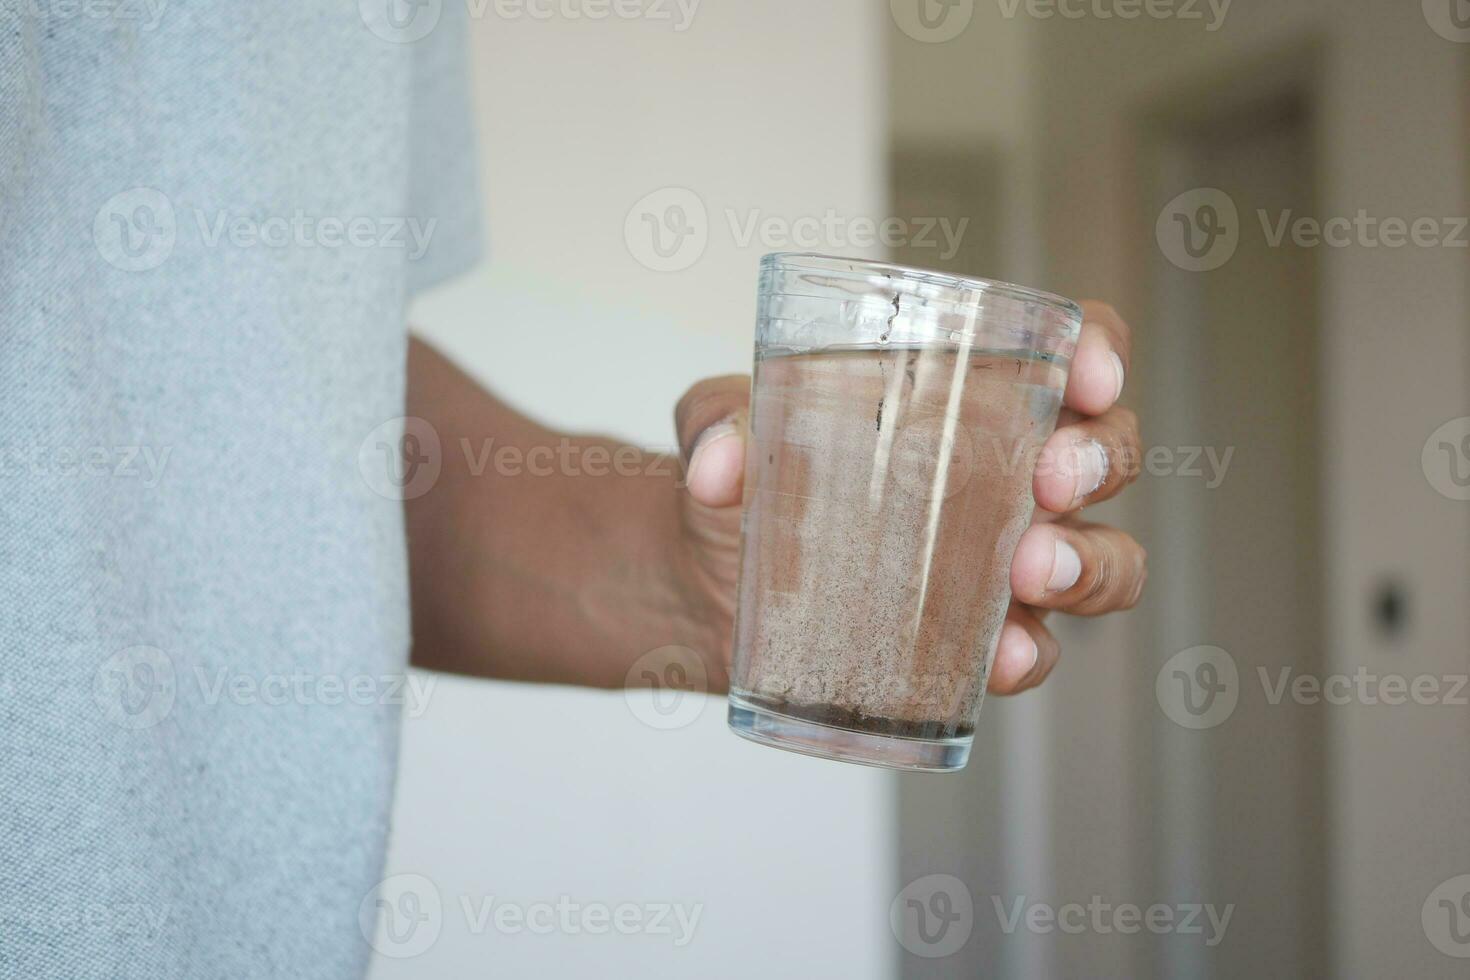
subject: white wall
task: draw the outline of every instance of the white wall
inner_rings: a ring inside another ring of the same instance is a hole
[[[656,20],[504,19],[491,3],[473,27],[489,257],[476,273],[420,301],[415,325],[499,394],[544,420],[570,429],[603,431],[651,445],[671,444],[671,408],[684,387],[702,375],[748,370],[757,261],[764,243],[735,244],[725,209],[791,220],[833,208],[846,215],[882,215],[882,5],[746,0],[697,7],[689,30]],[[886,913],[894,892],[890,781],[875,771],[809,760],[744,743],[725,731],[723,699],[709,699],[695,725],[659,732],[639,723],[620,694],[441,680],[424,717],[407,721],[389,872],[415,872],[431,878],[445,902],[444,928],[434,946],[415,959],[377,961],[374,977],[591,976],[609,977],[886,976],[894,957]],[[473,934],[458,901],[496,901],[675,902],[703,906],[692,943],[677,950],[668,936]],[[640,197],[669,185],[693,190],[707,211],[708,247],[688,270],[656,274],[638,263],[624,239],[624,218]]]

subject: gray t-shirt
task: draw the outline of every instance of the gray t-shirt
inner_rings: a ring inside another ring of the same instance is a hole
[[[405,302],[414,290],[462,269],[476,257],[478,232],[461,4],[396,0],[251,0],[247,2],[0,0],[0,977],[360,978],[368,960],[359,913],[382,871],[409,640],[405,537],[392,475],[381,472],[404,416]]]

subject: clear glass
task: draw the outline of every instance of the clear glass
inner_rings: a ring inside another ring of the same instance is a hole
[[[878,263],[802,254],[766,255],[761,268],[729,721],[735,733],[758,742],[821,757],[901,769],[951,771],[964,768],[1009,597],[1009,569],[1016,543],[1033,515],[1031,483],[1037,453],[1055,425],[1081,321],[1081,310],[1069,300],[1021,287]]]

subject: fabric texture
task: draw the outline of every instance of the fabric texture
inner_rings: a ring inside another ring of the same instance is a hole
[[[369,956],[358,912],[382,873],[399,729],[409,637],[405,535],[390,459],[403,425],[407,296],[471,264],[479,243],[462,5],[381,0],[126,1],[119,3],[0,3],[0,804],[0,977],[360,978]]]

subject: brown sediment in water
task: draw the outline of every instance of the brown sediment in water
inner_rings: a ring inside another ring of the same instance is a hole
[[[752,695],[743,695],[742,699],[751,706],[773,713],[812,723],[864,734],[892,737],[935,740],[973,737],[974,725],[970,723],[956,723],[949,720],[916,721],[871,715],[858,708],[829,704],[807,704],[767,699]]]
[[[907,348],[850,350],[765,358],[757,366],[746,488],[747,496],[733,690],[740,698],[784,715],[855,731],[915,738],[954,738],[972,732],[998,634],[1010,600],[1009,571],[1014,547],[1032,514],[1031,478],[1035,452],[1053,427],[1066,374],[1061,364],[1007,354]]]

